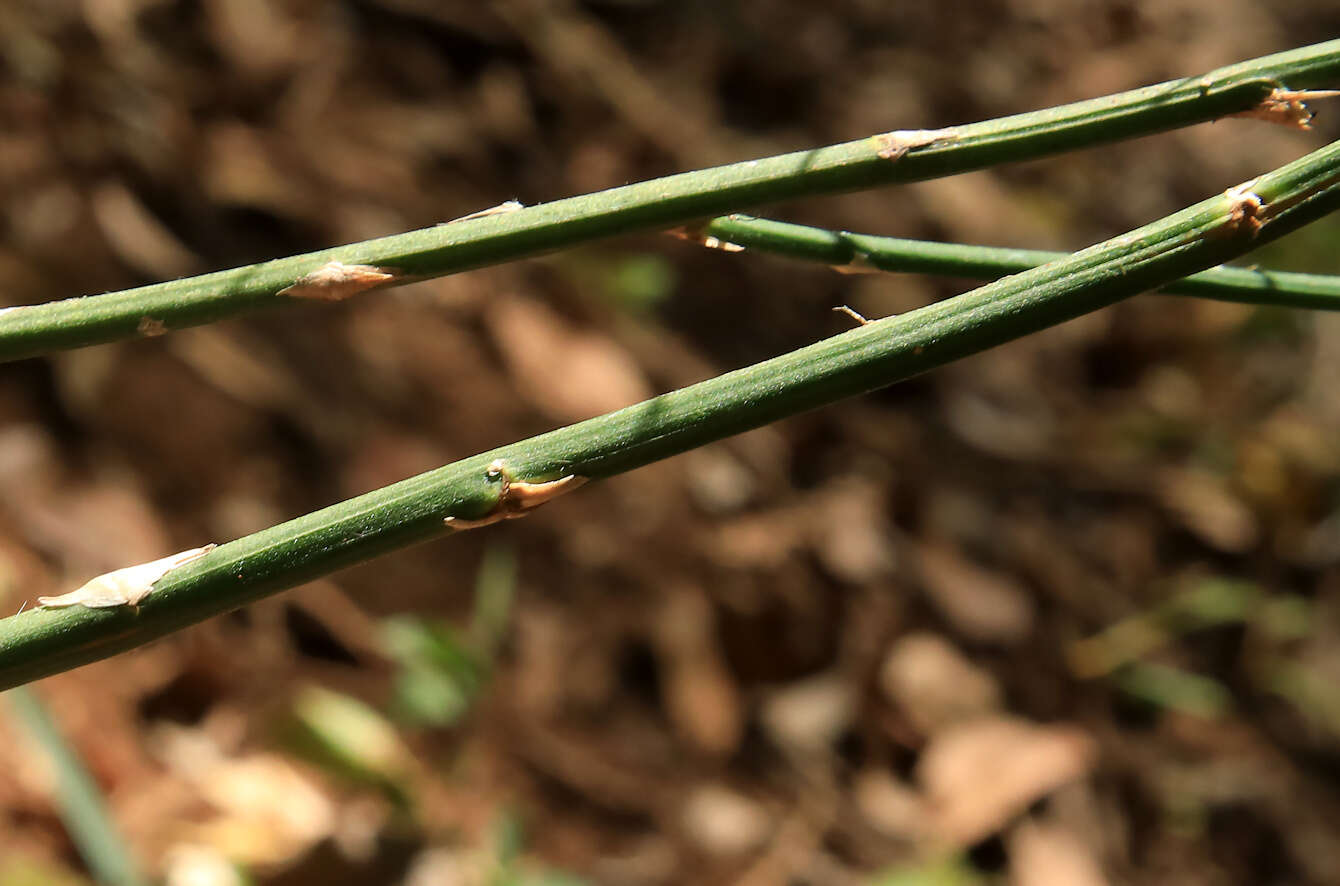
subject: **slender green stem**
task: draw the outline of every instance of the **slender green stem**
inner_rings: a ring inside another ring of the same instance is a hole
[[[517,259],[631,231],[671,227],[770,202],[937,177],[1162,131],[1258,108],[1279,88],[1304,89],[1340,82],[1340,41],[1331,41],[1222,68],[1208,74],[1054,108],[930,132],[917,130],[882,134],[836,145],[664,177],[591,194],[235,269],[117,292],[10,309],[0,314],[0,361],[203,324],[263,307],[291,303],[293,296],[280,294],[329,262],[377,267],[397,275],[388,284],[408,282]]]
[[[858,272],[867,269],[890,272],[924,273],[992,280],[1064,258],[1062,252],[963,245],[836,231],[737,214],[716,218],[703,227],[702,233],[747,249],[827,264],[840,270]],[[1164,286],[1158,292],[1234,302],[1323,310],[1340,310],[1340,276],[1334,276],[1219,266]]]
[[[877,321],[791,353],[596,418],[451,464],[223,545],[203,557],[168,573],[138,608],[37,610],[0,620],[0,687],[11,686],[114,654],[350,564],[441,534],[447,517],[467,522],[506,512],[505,475],[490,466],[501,459],[515,480],[535,483],[566,476],[605,478],[803,411],[884,386],[1218,264],[1340,207],[1340,142],[1257,179],[1250,195],[1219,195],[1155,223],[1041,267],[999,280],[966,294],[900,316]]]

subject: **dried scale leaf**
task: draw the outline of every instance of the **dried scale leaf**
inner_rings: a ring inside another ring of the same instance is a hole
[[[1305,105],[1305,101],[1340,96],[1340,90],[1297,90],[1277,89],[1256,107],[1250,110],[1230,115],[1230,116],[1260,120],[1301,130],[1310,130],[1314,113]]]
[[[120,606],[137,606],[152,590],[154,585],[170,571],[200,558],[214,549],[216,545],[212,543],[202,547],[188,550],[156,560],[112,571],[96,577],[74,591],[54,597],[38,597],[40,607],[53,608],[81,605],[87,608],[106,608]]]
[[[400,275],[392,269],[360,264],[349,265],[338,261],[331,261],[300,278],[293,284],[279,291],[279,295],[291,297],[332,301],[340,301],[367,290],[388,283]]]
[[[873,264],[868,254],[857,251],[848,263],[832,265],[832,269],[838,273],[848,275],[872,275],[883,274],[887,272]]]
[[[898,130],[874,136],[879,146],[878,157],[888,160],[897,160],[913,149],[927,146],[955,139],[958,134],[951,128],[930,130]]]
[[[136,327],[139,334],[145,337],[158,337],[166,334],[168,330],[165,324],[160,320],[150,316],[143,316]]]
[[[861,326],[865,326],[872,322],[854,309],[847,305],[841,305],[831,308],[833,312],[845,314]]]
[[[745,247],[731,242],[721,240],[714,236],[706,235],[701,242],[704,247],[711,249],[717,249],[726,252],[740,252],[744,251]]]
[[[736,253],[745,251],[745,246],[722,240],[715,236],[706,233],[702,230],[702,226],[684,226],[664,231],[670,236],[701,245],[707,248],[730,253]]]
[[[437,224],[442,225],[448,225],[458,222],[511,213],[525,208],[524,204],[514,199],[502,203],[443,222]]]
[[[1224,196],[1234,202],[1228,220],[1229,229],[1235,233],[1245,227],[1250,237],[1255,237],[1265,224],[1265,203],[1254,190],[1258,183],[1258,179],[1253,179],[1226,190]]]

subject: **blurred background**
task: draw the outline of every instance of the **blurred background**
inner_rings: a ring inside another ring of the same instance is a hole
[[[33,688],[95,784],[143,876],[179,883],[596,884],[1325,884],[1340,872],[1340,414],[1340,317],[1147,295],[915,380],[583,489],[528,518],[390,555]],[[1340,34],[1340,9],[1324,2],[996,0],[968,3],[447,0],[6,0],[0,13],[0,303],[23,304],[106,291],[423,227],[514,199],[530,204],[683,170],[906,129],[971,122],[1185,76]],[[244,534],[459,458],[795,348],[851,326],[834,304],[882,317],[966,290],[971,281],[862,275],[643,234],[414,286],[0,367],[0,606],[67,590],[102,571]],[[775,217],[861,231],[999,245],[1075,249],[1155,219],[1317,148],[1338,132],[1331,107],[1307,133],[1243,119],[932,183],[767,208]],[[60,770],[24,696],[0,698],[0,884],[89,883],[99,868],[73,837],[90,808],[59,801]],[[1252,259],[1293,270],[1338,271],[1335,222],[1323,221]]]

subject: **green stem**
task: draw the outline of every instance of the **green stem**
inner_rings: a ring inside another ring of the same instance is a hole
[[[736,214],[711,220],[702,230],[704,234],[751,250],[827,264],[840,270],[922,273],[992,280],[1064,258],[1063,252],[953,244],[837,231]],[[1340,276],[1335,276],[1227,267],[1217,267],[1163,286],[1161,293],[1242,303],[1334,311],[1340,309]]]
[[[1060,260],[900,316],[877,321],[788,354],[596,418],[451,464],[223,545],[198,560],[167,573],[138,608],[37,610],[0,620],[0,689],[118,653],[302,582],[444,532],[444,517],[478,521],[501,507],[502,477],[489,466],[501,459],[517,481],[538,482],[563,476],[605,478],[800,412],[884,386],[1218,264],[1295,229],[1340,206],[1340,142],[1259,178],[1252,189],[1264,204],[1258,210],[1222,194],[1145,227]]]
[[[1049,109],[936,131],[936,138],[919,143],[917,131],[901,133],[906,154],[887,135],[661,178],[596,193],[250,266],[122,291],[11,309],[0,314],[0,361],[204,324],[251,310],[292,302],[280,292],[330,261],[376,266],[397,273],[396,284],[514,260],[629,231],[671,227],[766,203],[938,177],[1162,131],[1256,109],[1278,88],[1306,89],[1340,82],[1340,41],[1331,41],[1222,68],[1208,74]]]

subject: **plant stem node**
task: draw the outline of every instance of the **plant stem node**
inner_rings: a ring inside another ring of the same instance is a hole
[[[1257,178],[1225,190],[1224,196],[1232,202],[1228,220],[1229,229],[1235,234],[1245,228],[1251,237],[1256,237],[1265,224],[1265,202],[1253,189],[1257,186]]]
[[[929,130],[898,130],[874,136],[879,147],[878,156],[887,160],[897,160],[913,149],[952,140],[958,136],[952,128]]]
[[[451,516],[444,518],[444,524],[449,528],[457,530],[476,529],[508,519],[513,519],[525,516],[533,509],[564,493],[584,484],[588,478],[571,475],[550,481],[532,482],[514,480],[505,463],[500,459],[491,463],[486,470],[486,476],[491,481],[500,481],[501,489],[498,500],[493,509],[482,517],[474,519],[468,519]]]

